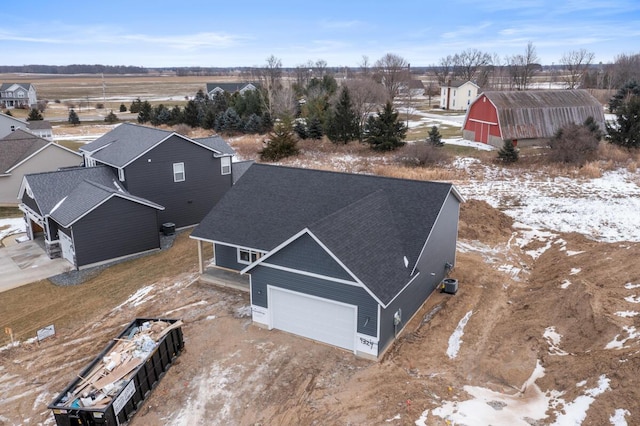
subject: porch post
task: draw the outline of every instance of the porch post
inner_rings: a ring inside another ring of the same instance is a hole
[[[202,274],[203,274],[204,270],[203,263],[202,242],[201,240],[197,240],[199,267],[199,273]]]

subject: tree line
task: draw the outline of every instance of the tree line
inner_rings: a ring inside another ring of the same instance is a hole
[[[0,65],[0,73],[29,73],[52,74],[98,74],[102,73],[107,74],[145,74],[149,72],[145,67],[132,66],[116,66],[95,64],[93,65],[83,64],[61,65],[40,65],[34,64],[32,65],[10,66],[4,65]]]

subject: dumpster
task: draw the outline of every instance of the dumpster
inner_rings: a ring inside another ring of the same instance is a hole
[[[57,426],[80,426],[119,425],[129,421],[152,391],[183,349],[182,321],[177,319],[137,318],[130,323],[55,399],[48,407],[53,413]]]

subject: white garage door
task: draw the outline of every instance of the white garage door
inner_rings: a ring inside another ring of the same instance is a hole
[[[354,350],[356,325],[356,307],[324,299],[285,290],[269,286],[269,311],[271,315],[271,327],[306,337],[346,349]]]
[[[73,242],[71,238],[62,232],[59,232],[59,237],[60,245],[62,253],[62,257],[74,265],[75,265],[74,258],[75,254]]]

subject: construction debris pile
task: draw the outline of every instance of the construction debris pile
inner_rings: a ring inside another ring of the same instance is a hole
[[[136,370],[148,359],[164,336],[174,329],[183,325],[182,320],[171,323],[160,320],[144,321],[140,326],[132,327],[128,334],[115,339],[116,343],[106,355],[84,377],[79,376],[80,380],[74,388],[69,390],[59,402],[58,407],[78,408],[87,407],[98,409],[106,408],[113,399],[131,379],[135,374]]]

